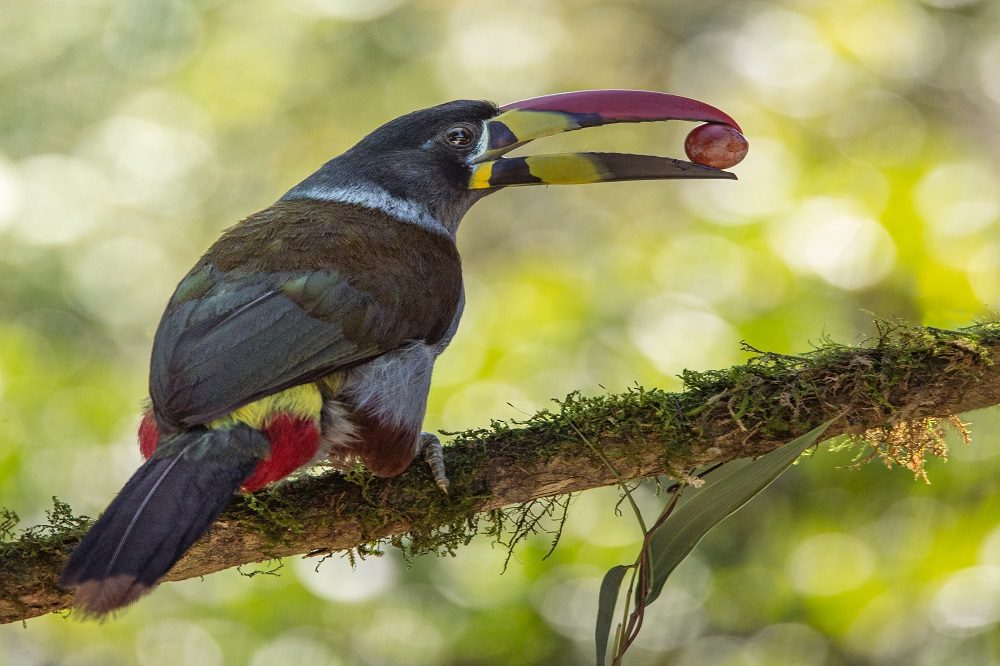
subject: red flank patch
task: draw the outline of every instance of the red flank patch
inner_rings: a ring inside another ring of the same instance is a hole
[[[302,418],[287,414],[278,414],[264,430],[271,443],[271,455],[259,463],[253,473],[242,486],[245,491],[252,492],[268,484],[283,478],[311,460],[316,454],[319,444],[319,431],[315,422],[308,418]]]
[[[153,454],[157,448],[159,437],[159,433],[155,418],[151,410],[144,413],[138,431],[139,447],[142,455],[145,459],[149,459]]]
[[[250,477],[246,479],[242,487],[245,491],[252,492],[268,484],[283,478],[311,460],[316,454],[319,444],[319,429],[313,420],[283,413],[274,417],[270,424],[264,431],[270,442],[271,449],[269,457],[259,463]],[[139,448],[144,458],[149,459],[156,450],[159,440],[159,433],[155,418],[151,411],[144,414],[138,430]]]

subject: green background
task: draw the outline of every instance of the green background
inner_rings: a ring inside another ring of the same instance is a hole
[[[720,368],[741,361],[740,340],[778,352],[803,352],[825,337],[850,344],[874,333],[872,318],[951,327],[968,324],[1000,307],[1000,4],[983,0],[699,1],[639,2],[252,0],[6,0],[0,13],[0,502],[18,512],[26,525],[41,522],[54,494],[89,516],[98,513],[139,463],[134,439],[153,329],[175,283],[222,229],[263,206],[382,122],[417,108],[456,98],[490,98],[500,103],[557,91],[604,87],[657,89],[698,98],[724,109],[741,123],[752,146],[735,182],[655,182],[516,189],[488,198],[469,213],[459,236],[470,301],[461,330],[436,370],[426,427],[455,430],[531,413],[574,389],[592,394],[639,384],[675,389],[680,370]],[[822,452],[794,468],[699,546],[648,614],[630,664],[982,664],[1000,661],[999,411],[972,413],[973,446],[954,445],[949,463],[930,463],[931,486],[875,464],[852,472],[850,452]],[[570,664],[590,661],[599,578],[610,565],[633,560],[641,537],[632,518],[615,516],[616,490],[604,489],[575,497],[561,544],[546,561],[547,537],[521,545],[503,576],[504,549],[480,538],[451,558],[405,562],[394,550],[350,568],[346,561],[286,560],[279,576],[240,577],[236,571],[165,586],[119,619],[100,626],[52,616],[0,627],[0,663],[21,665]],[[532,150],[613,149],[679,156],[689,123],[609,127],[546,140]],[[646,488],[640,500],[653,513],[658,501]]]

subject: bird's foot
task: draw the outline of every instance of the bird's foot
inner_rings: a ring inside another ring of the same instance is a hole
[[[420,450],[424,459],[429,466],[437,486],[447,495],[449,492],[449,481],[447,477],[446,472],[442,445],[438,437],[432,433],[422,432],[420,438]]]

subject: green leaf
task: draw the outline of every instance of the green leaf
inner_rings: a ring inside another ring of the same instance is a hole
[[[608,642],[613,621],[615,608],[622,581],[626,573],[631,567],[630,565],[616,565],[606,573],[600,587],[598,611],[595,632],[597,666],[604,666],[606,657]]]
[[[648,543],[652,574],[648,593],[643,603],[648,606],[658,597],[667,578],[692,550],[705,534],[769,485],[807,449],[816,444],[834,419],[785,445],[754,460],[729,463],[707,477],[705,486],[677,509],[660,525],[654,529]],[[637,589],[637,606],[641,599]]]

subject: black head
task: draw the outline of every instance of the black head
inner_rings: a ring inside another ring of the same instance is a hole
[[[483,150],[483,136],[487,120],[499,115],[498,106],[488,101],[458,100],[407,114],[378,127],[344,154],[332,160],[288,193],[285,197],[322,196],[323,191],[336,192],[348,188],[380,188],[394,198],[420,206],[453,233],[465,212],[489,191],[469,189],[472,157]]]
[[[483,131],[485,122],[499,114],[499,108],[490,101],[458,100],[412,112],[385,123],[365,137],[348,152],[361,151],[369,155],[398,153],[421,154],[429,155],[438,161],[463,162],[475,149]]]

